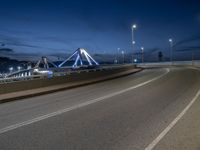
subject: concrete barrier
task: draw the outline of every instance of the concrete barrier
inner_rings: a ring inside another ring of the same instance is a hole
[[[177,66],[191,66],[200,67],[200,62],[199,60],[196,60],[192,61],[180,61],[166,62],[157,62],[143,63],[138,63],[137,66],[142,67],[149,67],[153,66],[155,67],[170,66],[174,65]]]
[[[2,84],[0,90],[0,102],[4,102],[2,100],[7,101],[5,100],[15,99],[17,98],[44,94],[45,93],[52,92],[65,89],[79,86],[93,83],[114,78],[121,76],[127,75],[141,70],[141,68],[136,69],[135,66],[124,66],[126,67],[122,67],[114,68],[110,70],[104,70],[88,72],[73,73],[69,75],[51,78],[38,79],[34,80],[27,81],[23,81],[11,83]]]

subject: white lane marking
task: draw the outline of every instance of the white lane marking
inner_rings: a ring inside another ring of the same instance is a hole
[[[184,109],[171,123],[157,136],[145,149],[146,150],[152,150],[164,137],[177,123],[187,112],[190,108],[200,95],[200,89],[199,89],[195,96],[191,101]]]
[[[109,94],[105,96],[100,97],[96,99],[90,100],[86,102],[67,108],[54,112],[44,115],[37,117],[33,119],[29,120],[23,122],[8,126],[4,128],[0,129],[0,134],[16,129],[20,127],[28,125],[45,119],[59,115],[70,111],[73,110],[89,105],[111,97],[121,94],[145,85],[158,79],[162,77],[171,71],[167,68],[165,73],[162,74],[152,79],[139,84],[128,88],[120,91]]]

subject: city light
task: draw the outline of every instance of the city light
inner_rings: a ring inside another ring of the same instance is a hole
[[[19,66],[17,68],[19,72],[21,69],[21,67]]]
[[[9,70],[11,73],[13,71],[13,67],[10,67]]]

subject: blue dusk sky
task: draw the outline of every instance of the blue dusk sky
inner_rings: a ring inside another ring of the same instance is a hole
[[[136,41],[135,50],[138,51],[142,45],[146,51],[151,51],[155,49],[159,49],[166,53],[169,49],[169,44],[168,39],[173,38],[174,44],[174,48],[176,51],[194,47],[198,50],[200,46],[200,1],[194,0],[148,0],[150,1],[144,0],[0,0],[0,54],[4,55],[8,52],[8,55],[16,56],[43,55],[62,55],[66,53],[71,53],[79,47],[86,48],[91,53],[111,53],[115,54],[118,47],[128,52],[132,52],[131,41],[131,25],[136,23],[138,27],[135,33],[135,39]],[[12,49],[8,51],[4,49]]]

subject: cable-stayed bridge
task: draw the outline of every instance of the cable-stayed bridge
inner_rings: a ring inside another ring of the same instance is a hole
[[[50,76],[53,74],[53,70],[57,69],[59,72],[59,68],[72,68],[72,69],[81,67],[90,66],[97,66],[100,64],[85,50],[87,49],[79,48],[73,53],[73,54],[58,65],[57,65],[52,61],[46,57],[44,56],[39,60],[37,62],[34,67],[30,67],[30,66],[26,69],[20,70],[13,72],[11,71],[8,75],[7,73],[6,78],[15,78],[13,79],[26,78],[42,76]]]

